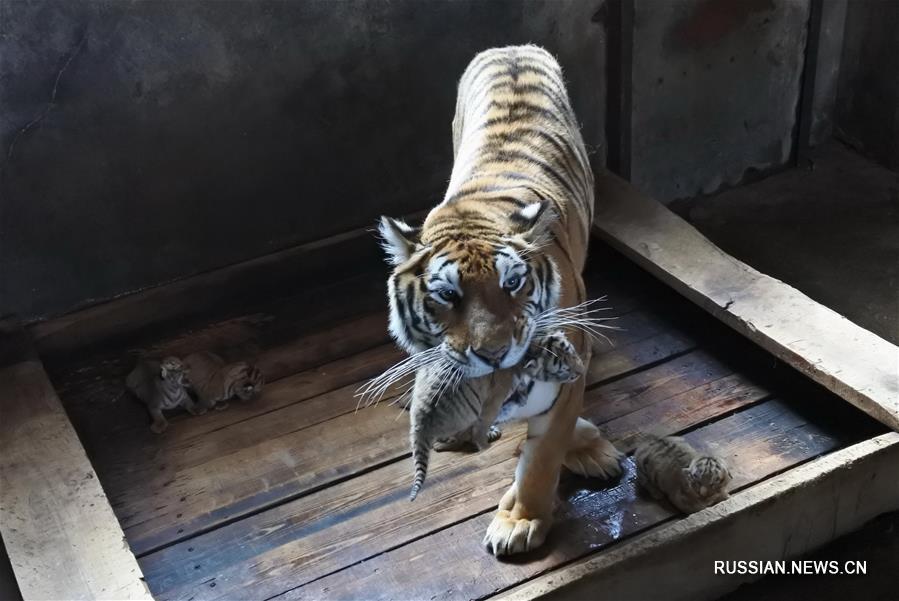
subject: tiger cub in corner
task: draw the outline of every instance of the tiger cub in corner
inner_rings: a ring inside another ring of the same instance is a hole
[[[242,361],[228,364],[216,354],[207,351],[189,354],[184,360],[190,372],[188,386],[196,395],[200,405],[205,409],[225,409],[228,405],[227,401],[235,398],[245,401],[253,400],[261,395],[264,385],[264,376],[259,368]]]
[[[663,437],[649,436],[647,440],[638,446],[635,452],[638,482],[644,488],[657,500],[666,498],[679,510],[688,514],[696,512],[728,498],[726,488],[732,478],[731,474],[725,461],[718,457],[701,455],[688,443],[682,438],[673,436]]]
[[[471,443],[479,450],[486,448],[487,444],[499,438],[499,431],[492,425],[503,412],[504,406],[519,403],[518,397],[527,395],[527,391],[534,381],[571,382],[578,379],[585,371],[585,367],[576,350],[560,330],[534,341],[529,348],[521,366],[497,371],[487,375],[462,381],[452,391],[446,388],[444,374],[439,365],[422,368],[424,377],[416,378],[412,396],[410,420],[410,435],[415,473],[409,501],[414,501],[425,481],[431,448],[436,440],[454,434],[450,440],[456,443]],[[443,439],[444,450],[449,450],[447,439]]]
[[[163,410],[171,410],[183,405],[190,414],[199,415],[206,412],[205,408],[195,404],[186,390],[187,368],[178,357],[167,357],[160,361],[149,359],[142,359],[127,376],[125,382],[126,388],[135,396],[146,405],[152,419],[151,430],[158,435],[167,429],[168,423],[163,414]]]

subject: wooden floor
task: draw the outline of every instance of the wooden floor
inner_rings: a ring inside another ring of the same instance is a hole
[[[636,493],[632,462],[621,480],[609,483],[564,476],[556,525],[545,547],[533,555],[498,562],[480,544],[498,499],[511,482],[523,427],[508,426],[501,440],[481,454],[435,454],[426,486],[414,504],[407,501],[412,469],[408,451],[406,414],[387,402],[356,412],[355,388],[402,357],[387,338],[383,274],[374,273],[291,296],[249,302],[245,293],[211,323],[203,316],[133,333],[106,343],[43,358],[52,380],[82,440],[154,595],[160,599],[482,599],[677,517],[670,510]],[[692,442],[725,456],[733,466],[735,492],[816,457],[885,431],[883,427],[775,361],[598,243],[587,271],[591,296],[607,295],[623,331],[612,332],[615,344],[594,358],[589,373],[585,415],[627,451],[641,431],[684,433]],[[202,416],[175,415],[165,435],[152,435],[144,409],[122,392],[122,379],[139,355],[184,354],[206,348],[232,357],[255,357],[269,380],[263,399]]]

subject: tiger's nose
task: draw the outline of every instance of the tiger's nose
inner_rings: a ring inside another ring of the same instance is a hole
[[[472,348],[472,353],[488,364],[494,367],[499,367],[499,366],[509,350],[509,346],[504,346],[497,348],[490,348],[486,347]]]

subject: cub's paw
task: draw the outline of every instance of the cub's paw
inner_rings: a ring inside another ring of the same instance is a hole
[[[510,511],[500,509],[495,515],[486,533],[483,543],[493,555],[498,556],[527,552],[537,548],[544,543],[550,528],[550,521],[542,519],[512,519]]]
[[[595,437],[585,445],[571,450],[566,453],[564,460],[565,467],[575,474],[586,477],[593,477],[605,479],[610,479],[620,476],[622,472],[621,462],[624,456],[621,452],[616,449],[612,443],[600,437]]]
[[[502,435],[502,431],[498,426],[493,425],[488,428],[487,433],[487,439],[488,443],[492,443],[500,439]]]
[[[188,413],[192,415],[197,416],[205,414],[207,411],[206,407],[197,404],[187,409]]]
[[[150,427],[151,431],[156,434],[161,434],[165,432],[168,427],[167,421],[154,421]]]

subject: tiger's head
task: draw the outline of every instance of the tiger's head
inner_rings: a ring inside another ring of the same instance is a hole
[[[225,377],[225,393],[227,398],[237,398],[243,401],[248,401],[256,399],[262,392],[265,381],[264,377],[260,369],[245,362],[238,362],[227,366]]]
[[[188,374],[188,370],[179,357],[169,356],[162,359],[160,363],[160,375],[161,379],[178,385],[182,385]]]
[[[558,304],[560,280],[556,263],[540,249],[551,237],[549,229],[554,216],[546,201],[526,204],[501,220],[483,218],[481,213],[451,204],[440,205],[429,215],[422,229],[416,229],[400,221],[383,216],[379,229],[389,263],[394,266],[388,280],[388,293],[390,308],[389,331],[400,346],[411,355],[432,349],[466,377],[478,377],[498,369],[512,367],[520,362],[538,328],[540,315]]]

